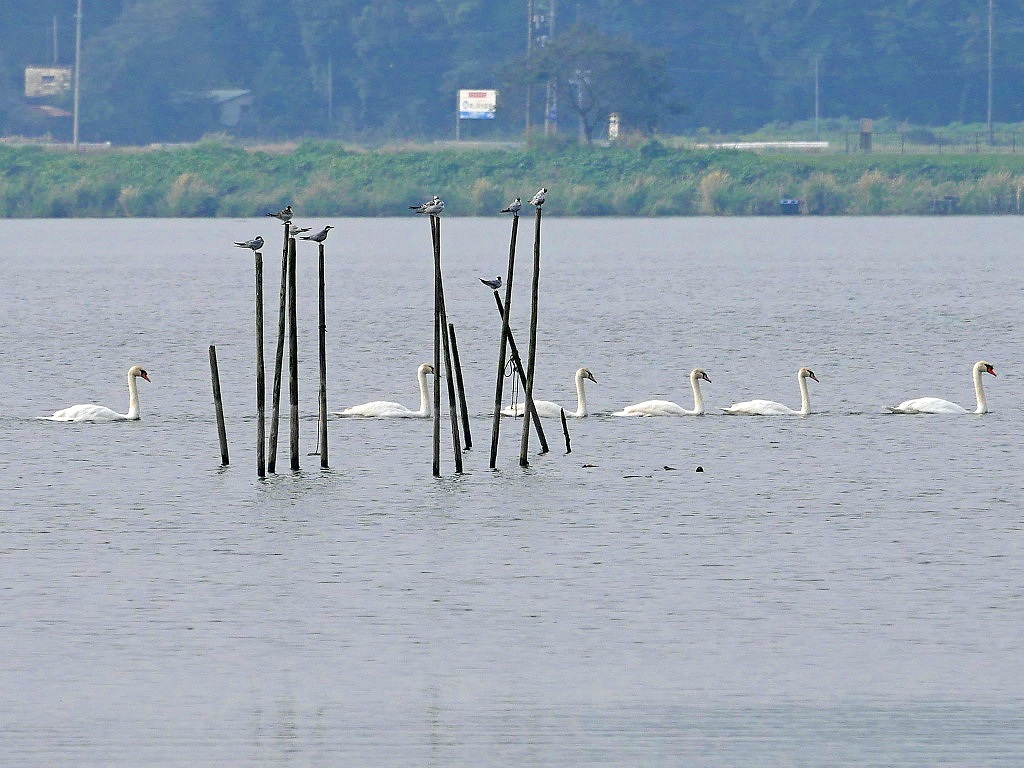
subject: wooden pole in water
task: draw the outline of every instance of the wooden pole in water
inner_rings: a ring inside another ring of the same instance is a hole
[[[531,397],[524,402],[524,414],[533,421],[541,446],[542,453],[547,453],[549,449],[545,434],[542,427],[540,418]],[[526,385],[525,369],[522,363],[517,345],[509,327],[506,333],[509,351],[516,372],[525,391]],[[495,290],[494,295],[500,315],[505,316],[501,300]]]
[[[326,351],[325,275],[325,244],[321,241],[318,245],[319,265],[319,357],[320,380],[319,401],[319,432],[318,441],[320,456],[320,466],[324,469],[329,468],[327,390]]]
[[[497,370],[494,407],[492,422],[492,426],[489,467],[495,469],[496,465],[503,393],[503,384],[506,359],[507,342],[509,333],[509,317],[511,302],[517,235],[519,219],[518,213],[514,211],[511,231],[508,268],[505,283],[505,308],[502,312],[502,323]],[[500,309],[502,305],[496,289],[494,294]]]
[[[453,448],[456,472],[461,473],[463,469],[461,439],[460,439],[455,390],[453,379],[451,347],[442,282],[440,286],[440,326],[443,332],[443,348],[445,367],[445,374],[449,406],[449,417],[452,429]]]
[[[462,420],[465,448],[468,449],[472,448],[472,441],[467,403],[455,329],[454,324],[449,323],[448,326],[456,377],[457,386]]]
[[[229,456],[223,408],[216,349],[215,345],[210,345],[209,352],[212,385],[222,463],[222,466],[229,466]]]
[[[299,406],[297,330],[296,287],[296,250],[294,238],[290,238],[288,248],[288,321],[289,351],[289,374],[290,434],[290,464],[292,471],[300,470],[299,457]]]
[[[532,287],[530,332],[525,391],[525,395],[528,405],[532,405],[532,398],[536,357],[536,346],[539,294],[539,289],[541,230],[542,206],[537,204],[535,222],[534,257]],[[524,419],[521,438],[519,464],[523,467],[529,466],[528,456],[530,420]]]
[[[272,398],[272,412],[268,450],[268,460],[267,469],[269,473],[275,473],[278,442],[283,361],[285,344],[286,317],[287,305],[288,248],[290,234],[290,222],[284,222],[284,243],[282,252],[277,341]]]
[[[255,251],[255,287],[256,381],[256,399],[257,421],[256,429],[257,449],[256,455],[258,476],[262,478],[266,476],[265,457],[265,373],[264,350],[264,309],[263,286],[263,259],[261,251]]]
[[[432,473],[434,477],[440,476],[440,318],[440,287],[441,283],[439,221],[435,214],[430,214],[432,243],[434,260],[434,325],[433,352],[434,386],[432,396],[433,431],[432,438]]]
[[[560,416],[562,428],[566,446],[566,454],[571,453],[571,442],[564,407],[560,411]]]

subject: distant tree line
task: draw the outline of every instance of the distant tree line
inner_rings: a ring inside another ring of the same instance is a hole
[[[497,88],[500,92],[498,119],[465,126],[468,139],[520,136],[525,124],[557,126],[559,133],[591,139],[602,132],[609,112],[620,112],[625,130],[649,134],[709,129],[732,131],[808,119],[818,94],[822,117],[888,117],[922,126],[985,121],[991,73],[993,117],[1000,122],[1024,121],[1024,3],[994,3],[992,61],[989,66],[989,4],[983,0],[726,0],[719,2],[684,0],[516,0],[500,3],[488,0],[84,0],[81,132],[83,140],[132,144],[189,141],[221,130],[249,138],[333,137],[363,142],[449,138],[453,133],[458,88]],[[60,124],[40,116],[22,94],[25,65],[73,62],[75,0],[35,0],[31,3],[0,3],[0,133],[33,135]],[[203,95],[219,88],[251,91],[254,104],[238,124],[225,129]],[[70,109],[70,93],[49,102]]]

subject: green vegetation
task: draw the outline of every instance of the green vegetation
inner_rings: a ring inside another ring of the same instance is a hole
[[[581,216],[780,215],[780,198],[803,199],[802,213],[814,215],[916,215],[951,211],[950,199],[956,198],[955,212],[966,214],[1022,213],[1024,183],[1024,155],[764,155],[747,151],[675,149],[656,142],[608,147],[591,147],[544,142],[525,149],[443,148],[355,152],[329,142],[308,142],[286,152],[252,151],[209,141],[186,147],[143,150],[111,149],[81,154],[37,147],[0,147],[0,217],[239,217],[260,215],[290,202],[304,216],[404,216],[408,206],[435,192],[444,198],[452,215],[492,215],[515,195],[526,196],[540,186],[550,187],[551,213]]]
[[[936,125],[985,121],[1016,122],[1024,120],[1018,80],[1024,55],[1024,3],[954,0],[875,0],[700,2],[650,0],[409,2],[405,0],[105,0],[89,1],[83,13],[80,119],[81,141],[129,145],[192,141],[217,130],[248,139],[326,138],[381,144],[399,139],[430,140],[452,136],[457,89],[497,89],[500,95],[495,120],[463,121],[464,138],[513,139],[553,114],[562,132],[600,132],[609,112],[619,112],[624,130],[669,133],[750,131],[767,124],[784,124],[813,117]],[[0,135],[71,138],[71,120],[38,111],[39,105],[72,109],[71,92],[33,98],[25,95],[25,66],[73,63],[75,48],[74,0],[0,2]],[[222,112],[218,92],[242,90],[253,100],[240,112]]]

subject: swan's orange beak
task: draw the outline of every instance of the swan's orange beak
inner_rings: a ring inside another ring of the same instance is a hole
[[[150,380],[146,372],[143,372],[139,375],[141,375],[141,377],[147,381],[151,381]]]

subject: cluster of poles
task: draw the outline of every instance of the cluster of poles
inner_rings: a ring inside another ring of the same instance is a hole
[[[278,449],[284,356],[287,336],[290,420],[290,467],[294,472],[300,469],[299,444],[298,342],[297,335],[296,282],[296,232],[292,231],[291,210],[290,205],[280,212],[270,215],[282,220],[284,225],[277,344],[275,360],[269,442],[266,433],[266,375],[264,355],[263,237],[235,244],[251,249],[255,257],[256,422],[256,451],[258,475],[262,478],[268,473],[275,473]],[[318,452],[322,468],[329,468],[329,453],[327,437],[327,380],[326,357],[325,274],[325,242],[331,226],[327,226],[319,233],[301,238],[317,243],[319,259],[319,371],[320,375]],[[215,345],[209,348],[212,381],[222,465],[229,465],[229,457]]]
[[[287,345],[290,419],[290,470],[299,471],[299,412],[296,289],[296,233],[309,230],[293,229],[291,206],[271,215],[284,223],[277,345],[273,383],[269,441],[266,434],[266,376],[264,356],[263,237],[235,244],[253,250],[255,258],[256,430],[257,471],[260,478],[276,471],[284,354]],[[519,458],[520,466],[528,467],[531,426],[537,433],[542,454],[550,451],[533,399],[538,314],[543,194],[535,205],[535,223],[528,358],[524,365],[510,327],[510,318],[519,218],[519,201],[504,212],[513,213],[507,273],[504,282],[505,300],[499,296],[499,287],[492,289],[501,324],[489,461],[490,469],[496,468],[505,372],[509,356],[525,395]],[[441,211],[445,205],[436,197],[414,210],[429,217],[434,265],[433,403],[432,472],[436,478],[441,472],[441,364],[443,356],[456,473],[463,472],[463,451],[473,445],[454,324],[448,322],[441,264]],[[325,300],[325,246],[329,226],[319,233],[300,238],[318,243],[319,416],[317,450],[310,455],[319,455],[321,468],[329,469]],[[215,345],[209,347],[212,383],[222,464],[230,464]],[[572,449],[564,410],[561,419],[567,454]]]

